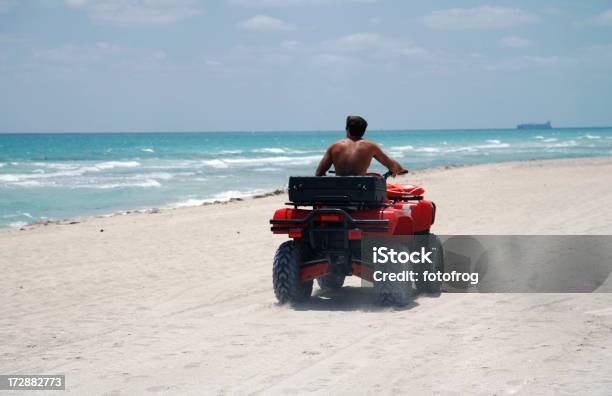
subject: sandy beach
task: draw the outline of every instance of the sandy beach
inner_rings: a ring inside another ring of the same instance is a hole
[[[68,394],[182,394],[319,393],[394,394],[398,393],[543,394],[609,394],[612,387],[612,295],[604,293],[580,294],[444,294],[437,297],[420,296],[407,309],[381,309],[372,304],[371,297],[355,278],[340,292],[322,295],[316,287],[311,302],[298,309],[276,304],[271,285],[271,263],[276,247],[287,238],[270,234],[268,219],[287,199],[284,195],[166,211],[80,219],[70,222],[0,230],[0,374],[65,374]],[[601,158],[519,162],[418,171],[401,179],[426,186],[426,196],[439,206],[434,231],[439,234],[569,234],[612,235],[612,157]]]

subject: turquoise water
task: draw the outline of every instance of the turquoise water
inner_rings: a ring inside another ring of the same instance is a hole
[[[42,219],[60,219],[86,215],[108,214],[125,210],[196,205],[205,202],[255,194],[285,187],[288,175],[312,174],[325,148],[331,143],[342,136],[343,132],[237,132],[233,133],[136,133],[114,134],[0,134],[0,226],[18,226]],[[452,164],[471,164],[533,159],[544,159],[612,155],[612,128],[576,128],[543,130],[439,130],[417,131],[368,131],[367,137],[379,143],[393,157],[410,170]]]

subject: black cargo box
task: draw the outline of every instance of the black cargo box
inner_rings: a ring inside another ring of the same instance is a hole
[[[301,177],[290,177],[288,189],[289,199],[292,203],[304,205],[322,203],[336,204],[351,203],[372,205],[373,204],[382,204],[386,198],[386,183],[382,178],[374,176],[346,176],[324,177]]]

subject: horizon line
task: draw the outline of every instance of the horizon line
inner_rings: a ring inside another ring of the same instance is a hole
[[[0,135],[21,134],[25,135],[28,134],[120,134],[175,133],[270,133],[288,132],[293,133],[326,132],[334,133],[335,132],[343,132],[343,129],[317,129],[289,130],[277,129],[275,130],[185,130],[179,131],[161,130],[121,131],[17,131],[0,131]],[[433,131],[475,131],[498,130],[522,130],[515,127],[493,127],[482,127],[480,128],[422,128],[400,129],[396,128],[386,129],[385,128],[368,130],[368,132],[388,132]],[[562,127],[553,127],[549,129],[576,129],[580,128],[597,129],[601,129],[612,128],[612,126],[564,126]],[[536,128],[531,130],[548,130],[545,128]]]

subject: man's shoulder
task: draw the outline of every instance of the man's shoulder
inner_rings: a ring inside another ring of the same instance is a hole
[[[376,148],[379,146],[374,142],[369,140],[363,139],[358,142],[360,146],[366,147],[371,149]]]

